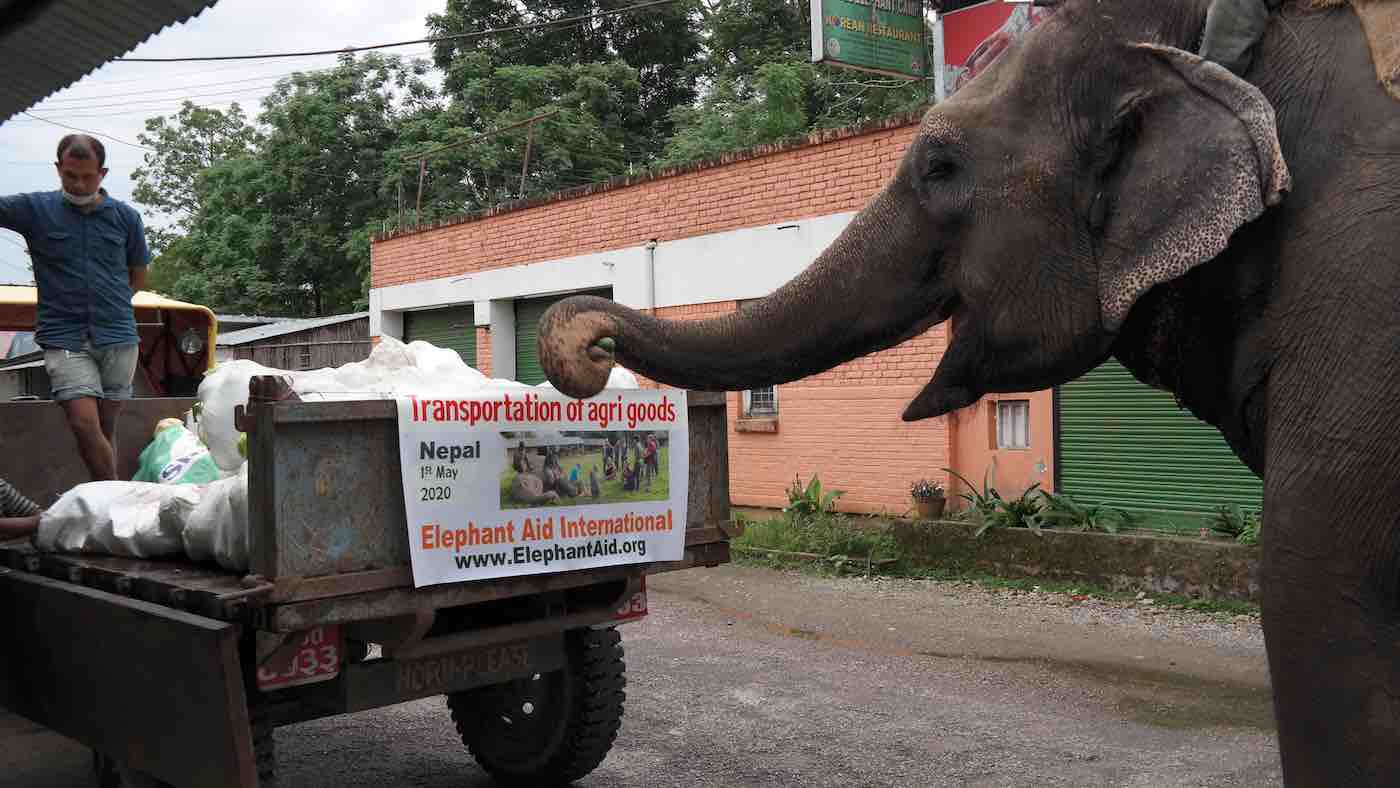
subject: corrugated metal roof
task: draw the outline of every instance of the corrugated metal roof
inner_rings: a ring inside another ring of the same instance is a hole
[[[242,314],[228,314],[216,313],[216,319],[222,322],[242,322],[249,323],[253,322],[264,323],[269,323],[278,322],[290,319],[286,317],[254,315]]]
[[[122,56],[169,25],[186,21],[215,4],[215,0],[51,0],[46,2],[21,0],[0,6],[0,84],[0,122],[9,119],[56,92],[71,85],[114,58]]]
[[[314,318],[291,320],[236,331],[220,335],[217,340],[217,346],[222,347],[243,345],[266,339],[306,330],[369,317],[367,312],[356,313]]]

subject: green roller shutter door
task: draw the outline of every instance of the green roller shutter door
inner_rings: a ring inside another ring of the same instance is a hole
[[[539,322],[544,313],[553,303],[573,295],[594,295],[611,299],[611,288],[601,290],[563,294],[541,298],[516,300],[515,304],[516,368],[516,380],[530,385],[536,385],[545,381],[546,377],[539,363],[537,339]]]
[[[476,366],[476,330],[473,306],[468,305],[404,313],[404,341],[424,340],[436,346],[454,349],[467,365]]]
[[[1111,359],[1083,377],[1058,388],[1058,490],[1083,503],[1104,503],[1139,512],[1207,514],[1226,502],[1257,511],[1262,507],[1262,482],[1236,458],[1218,431],[1177,406],[1173,396],[1137,381],[1119,362]]]

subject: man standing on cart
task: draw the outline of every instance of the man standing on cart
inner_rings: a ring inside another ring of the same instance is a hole
[[[141,217],[134,208],[108,195],[100,183],[107,173],[103,143],[86,134],[69,134],[58,143],[56,167],[62,187],[57,191],[27,193],[0,197],[0,226],[22,234],[28,242],[38,294],[37,342],[43,349],[53,397],[64,411],[92,480],[116,480],[115,427],[122,402],[130,398],[140,346],[131,299],[143,287],[150,258]]]

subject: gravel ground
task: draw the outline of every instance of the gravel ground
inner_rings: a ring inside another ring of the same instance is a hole
[[[1280,784],[1264,648],[1257,618],[1158,609],[1147,601],[1115,603],[929,581],[825,578],[733,565],[652,577],[650,617],[623,628],[629,670],[627,711],[621,735],[609,759],[579,785],[598,786],[1271,786]],[[280,729],[276,735],[284,786],[490,786],[457,742],[440,698]],[[0,714],[0,786],[86,786],[86,753],[69,741]]]

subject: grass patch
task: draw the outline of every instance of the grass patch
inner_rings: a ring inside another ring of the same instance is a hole
[[[865,522],[843,515],[826,512],[757,521],[743,518],[744,533],[730,544],[751,560],[782,564],[800,564],[839,572],[849,567],[865,569],[867,563],[884,566],[887,573],[895,568],[889,562],[903,560],[899,546],[887,527],[874,520]],[[804,554],[815,558],[805,558],[799,555],[785,556],[769,552]]]
[[[937,567],[917,566],[901,549],[886,521],[829,513],[757,520],[738,515],[745,531],[731,542],[737,564],[794,570],[821,576],[855,573],[971,584],[989,590],[1035,591],[1116,602],[1134,602],[1136,591],[1117,591],[1101,586],[1081,582],[1026,578],[1001,577],[955,565]],[[1230,600],[1203,600],[1175,594],[1147,592],[1156,608],[1193,610],[1227,616],[1259,613],[1256,603]]]

